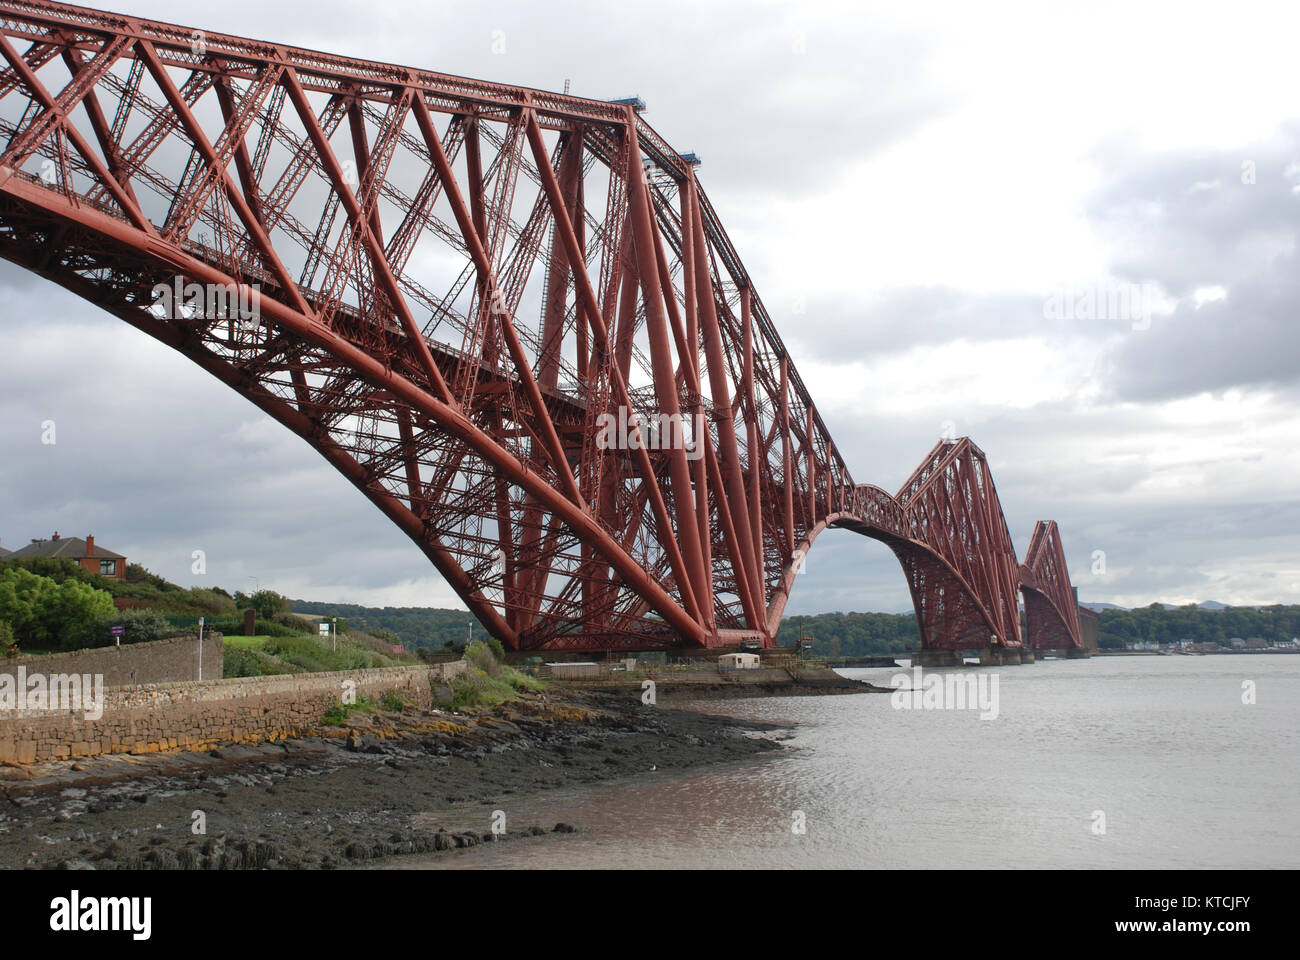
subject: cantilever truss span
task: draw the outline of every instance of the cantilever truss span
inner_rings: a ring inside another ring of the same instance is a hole
[[[984,456],[969,440],[939,444],[897,496],[854,483],[748,274],[696,178],[693,157],[677,154],[641,118],[634,103],[598,101],[331,55],[56,3],[0,1],[0,139],[0,256],[57,283],[180,352],[308,442],[413,540],[489,630],[512,649],[610,650],[722,645],[752,636],[772,646],[798,562],[826,526],[847,527],[888,542],[903,563],[926,647],[1022,643],[1016,596],[1022,578],[1074,635],[1059,585],[1069,583],[1052,526],[1053,559],[1018,566]]]

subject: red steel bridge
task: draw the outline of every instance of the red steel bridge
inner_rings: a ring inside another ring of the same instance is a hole
[[[1039,523],[1024,563],[1018,563],[984,453],[967,439],[938,443],[897,494],[855,482],[695,173],[696,158],[676,152],[641,118],[639,100],[599,101],[338,56],[53,2],[0,2],[0,256],[66,288],[187,357],[309,443],[414,541],[487,629],[513,650],[608,650],[722,646],[753,639],[771,647],[797,572],[814,540],[828,527],[846,528],[889,545],[908,578],[925,650],[1080,646],[1075,603],[1056,525]]]

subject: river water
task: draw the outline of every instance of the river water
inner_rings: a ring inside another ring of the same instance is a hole
[[[788,755],[682,773],[647,772],[630,783],[558,790],[511,807],[514,823],[565,821],[579,826],[580,833],[518,841],[403,862],[393,866],[548,868],[1000,867],[1013,868],[1247,868],[1300,867],[1300,655],[1104,657],[962,671],[997,676],[998,716],[981,720],[980,711],[896,709],[889,694],[702,702],[692,708],[789,726]],[[899,670],[844,670],[845,675],[887,686]],[[1243,681],[1253,682],[1255,703],[1244,703]]]

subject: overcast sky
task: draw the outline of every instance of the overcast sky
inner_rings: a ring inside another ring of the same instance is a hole
[[[846,4],[370,2],[110,2],[111,10],[476,77],[608,98],[639,94],[650,106],[645,118],[678,149],[701,155],[700,175],[856,480],[896,489],[943,431],[970,436],[987,452],[1017,550],[1024,551],[1036,519],[1057,519],[1081,599],[1134,605],[1152,602],[1300,603],[1300,398],[1297,243],[1300,220],[1300,17],[1278,4],[897,5]],[[300,598],[378,604],[460,606],[417,548],[305,444],[176,354],[64,291],[0,262],[0,543],[13,549],[35,536],[96,534],[98,542],[180,583],[270,587]],[[811,553],[788,612],[911,609],[902,573],[885,547],[845,532],[828,533]],[[1142,315],[1089,316],[1083,293],[1141,291]],[[191,575],[192,550],[206,551],[207,576]],[[40,444],[44,420],[56,421],[57,444]]]

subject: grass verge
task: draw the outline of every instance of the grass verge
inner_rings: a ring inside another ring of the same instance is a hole
[[[446,709],[463,709],[471,707],[493,707],[517,699],[523,691],[538,692],[546,688],[544,681],[500,663],[491,647],[481,641],[476,641],[468,646],[465,653],[467,670],[450,681],[451,699],[436,698],[436,705]]]

